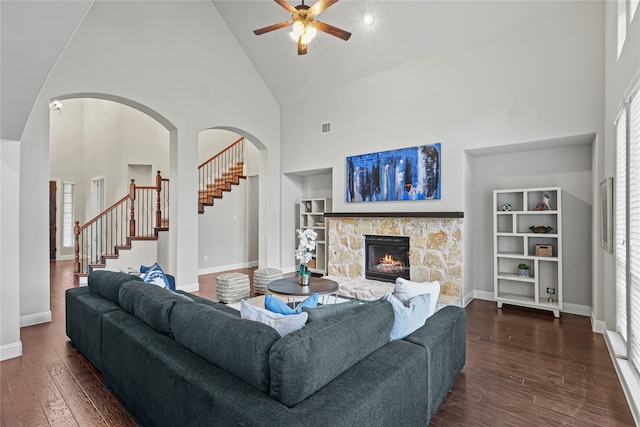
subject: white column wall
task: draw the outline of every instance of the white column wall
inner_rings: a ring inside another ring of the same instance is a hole
[[[20,340],[20,295],[19,291],[20,277],[20,271],[17,267],[19,261],[18,250],[20,246],[19,233],[20,218],[19,213],[20,185],[19,177],[20,173],[20,141],[0,140],[0,204],[2,208],[0,212],[0,360],[4,360],[22,355],[22,344]]]

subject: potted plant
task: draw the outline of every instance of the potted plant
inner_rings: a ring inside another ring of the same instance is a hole
[[[309,286],[310,274],[307,264],[312,258],[312,251],[315,250],[316,244],[315,240],[318,234],[310,228],[302,230],[298,229],[296,231],[298,235],[300,243],[295,253],[296,259],[300,261],[299,274],[299,284],[303,286]]]
[[[522,263],[521,262],[518,266],[518,275],[524,277],[530,277],[530,266],[526,264]]]

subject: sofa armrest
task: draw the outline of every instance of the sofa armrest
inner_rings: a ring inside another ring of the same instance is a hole
[[[466,359],[466,313],[463,308],[455,306],[447,306],[436,313],[428,319],[424,326],[405,338],[405,340],[425,348],[427,352],[427,363],[429,398],[428,417],[431,418],[444,398],[450,390],[464,366]]]

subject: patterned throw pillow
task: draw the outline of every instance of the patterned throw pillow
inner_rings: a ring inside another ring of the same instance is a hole
[[[160,266],[156,262],[152,266],[148,267],[141,266],[142,275],[140,276],[144,282],[157,285],[166,288],[170,288],[168,279],[163,271]]]

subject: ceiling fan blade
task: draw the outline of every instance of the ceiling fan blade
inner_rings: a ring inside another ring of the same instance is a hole
[[[307,53],[307,44],[303,44],[302,41],[302,36],[300,36],[298,40],[298,55],[306,55]]]
[[[284,0],[273,0],[291,13],[295,13],[296,11],[296,10],[288,1]]]
[[[273,25],[254,30],[254,34],[259,35],[275,30],[286,27],[290,25],[291,25],[289,21],[285,21]]]
[[[315,16],[319,15],[322,12],[331,6],[339,0],[318,0],[315,4],[310,7],[309,11]]]
[[[346,41],[350,39],[351,33],[326,23],[316,20],[314,22],[314,26],[319,30],[339,38]]]

